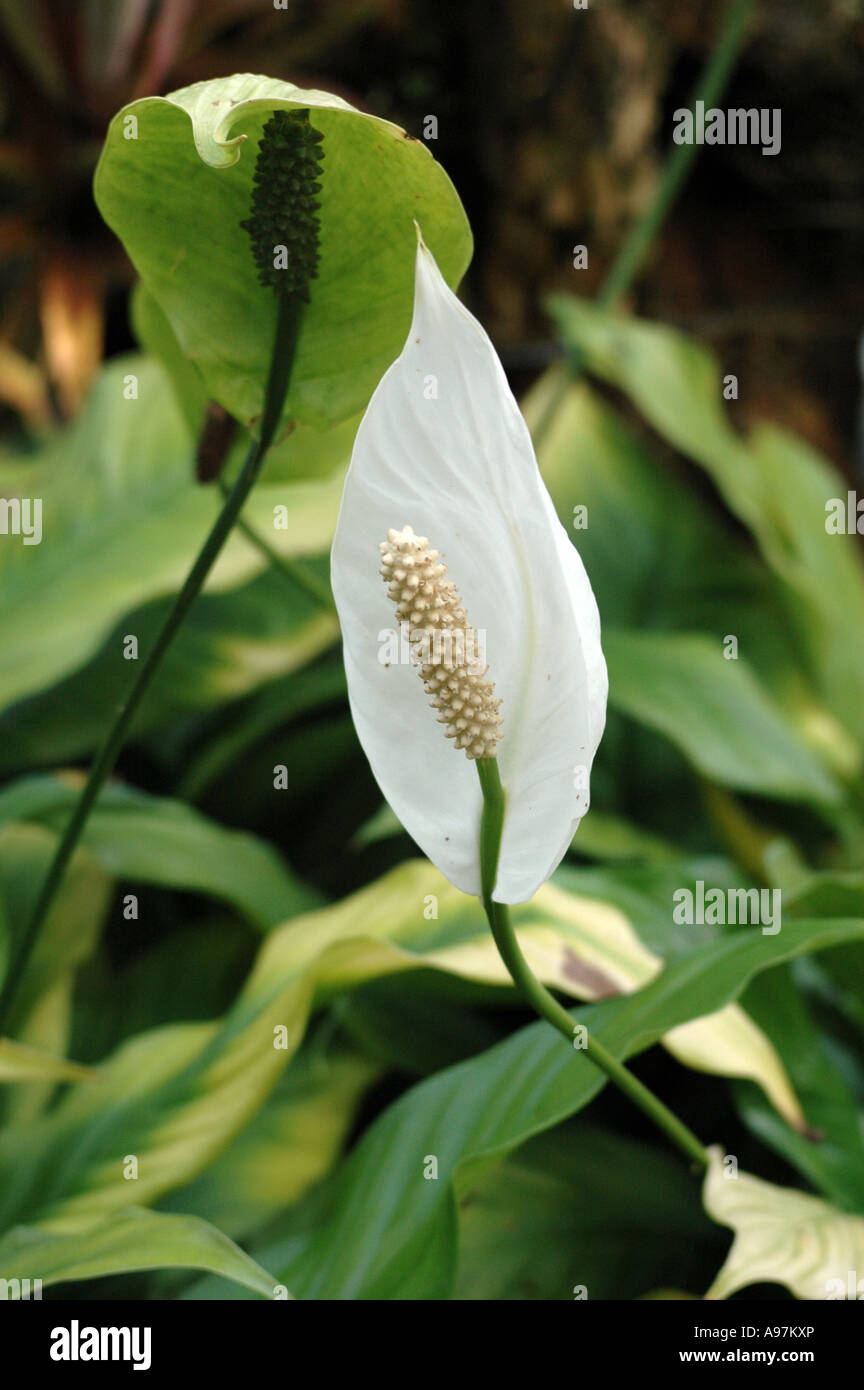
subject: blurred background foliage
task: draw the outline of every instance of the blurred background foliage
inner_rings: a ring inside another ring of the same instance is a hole
[[[864,1214],[864,945],[864,573],[858,536],[827,535],[824,506],[862,476],[859,337],[862,314],[862,9],[856,0],[755,5],[721,104],[782,108],[783,152],[707,147],[615,309],[602,297],[618,250],[658,197],[673,111],[688,101],[730,6],[597,0],[581,13],[562,3],[433,5],[415,0],[266,4],[259,0],[97,0],[60,7],[0,0],[0,251],[0,495],[42,497],[51,524],[42,546],[0,542],[0,948],[8,958],[93,753],[131,680],[124,636],[146,648],[219,506],[218,488],[194,482],[197,397],[160,336],[158,317],[92,202],[91,179],[108,120],[124,101],[244,69],[330,90],[421,137],[428,114],[439,120],[433,151],[457,184],[477,240],[462,294],[494,338],[534,433],[542,472],[597,592],[610,671],[610,718],[592,781],[592,808],[557,879],[516,916],[536,969],[637,1060],[634,1067],[703,1136],[767,1179],[817,1194],[842,1212]],[[0,1275],[37,1275],[83,1297],[266,1297],[277,1280],[301,1297],[476,1298],[633,1298],[674,1287],[702,1297],[730,1246],[678,1162],[620,1099],[600,1088],[517,1003],[496,963],[480,912],[426,865],[379,797],[348,714],[326,559],[354,425],[349,421],[301,457],[276,450],[235,534],[164,665],[43,932],[0,1055]],[[781,933],[671,923],[672,893],[696,883],[783,889]],[[781,1267],[746,1296],[796,1291]],[[147,410],[130,407],[121,386],[131,371]],[[739,400],[723,401],[724,374],[738,375]],[[572,268],[578,243],[589,247],[588,269]],[[422,1177],[428,1155],[438,1157],[439,1181]]]

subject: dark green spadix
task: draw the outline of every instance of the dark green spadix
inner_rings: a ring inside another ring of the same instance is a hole
[[[317,276],[319,253],[319,204],[315,195],[320,192],[320,183],[323,135],[310,124],[308,109],[276,111],[263,128],[253,180],[254,184],[250,216],[240,224],[249,234],[260,282],[282,294],[308,303],[310,281]]]

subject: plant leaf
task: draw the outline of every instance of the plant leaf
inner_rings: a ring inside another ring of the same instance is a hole
[[[309,108],[312,124],[324,134],[324,168],[320,198],[320,265],[303,321],[284,418],[317,425],[335,423],[363,410],[380,376],[399,353],[410,323],[416,218],[450,285],[458,283],[470,257],[472,238],[453,185],[425,147],[392,123],[359,112],[337,97],[265,77],[241,74],[196,84],[159,98],[144,98],[121,110],[111,123],[95,178],[95,198],[104,218],[119,237],[148,290],[158,302],[187,355],[193,360],[207,393],[247,426],[260,414],[275,320],[274,296],[259,284],[248,239],[240,224],[249,213],[256,147],[265,121],[274,110]],[[131,116],[137,123],[137,138],[125,138]]]
[[[47,1054],[37,1049],[7,1038],[0,1038],[0,1082],[65,1081],[98,1080],[98,1072],[74,1062]]]
[[[841,1212],[822,1200],[793,1189],[782,1188],[740,1171],[734,1178],[725,1175],[723,1150],[718,1146],[711,1149],[711,1162],[705,1180],[703,1194],[704,1206],[713,1219],[735,1230],[735,1240],[724,1264],[705,1297],[720,1300],[749,1285],[765,1283],[783,1284],[799,1299],[818,1301],[845,1299],[849,1294],[849,1275],[853,1272],[854,1299],[859,1298],[858,1271],[864,1268],[864,1219]]]
[[[321,952],[315,970],[318,995],[323,998],[363,980],[424,965],[482,983],[510,987],[510,981],[477,902],[458,892],[428,863],[421,861],[402,865],[370,887],[307,918],[301,918],[273,935],[256,969],[270,973],[296,970]],[[546,983],[575,998],[591,1000],[638,989],[662,970],[662,960],[642,945],[627,918],[618,908],[544,884],[529,904],[516,905],[512,911],[520,945],[534,973]],[[698,1019],[663,1040],[677,1059],[698,1069],[729,1076],[745,1076],[756,1081],[793,1126],[803,1127],[803,1117],[777,1052],[747,1016],[734,1005],[713,1016]],[[438,924],[430,930],[417,906],[435,902]]]
[[[191,475],[193,445],[160,366],[147,358],[114,359],[104,368],[71,432],[35,460],[0,462],[0,493],[42,498],[43,544],[3,546],[0,558],[0,710],[62,678],[92,656],[123,614],[147,601],[174,592],[182,583],[221,506],[219,491],[195,484]],[[259,483],[243,513],[280,555],[318,554],[329,546],[338,509],[342,481],[338,472],[317,481]],[[231,589],[260,572],[267,562],[258,549],[236,530],[227,542],[208,582],[207,592]],[[124,378],[137,378],[137,399],[124,397]],[[133,672],[120,647],[114,655],[131,683]],[[285,526],[274,527],[274,507],[284,507]],[[99,525],[100,545],[93,546],[93,525]]]
[[[197,440],[201,430],[208,398],[203,382],[194,362],[183,352],[170,323],[153,297],[139,280],[133,293],[132,310],[136,335],[142,347],[160,361],[170,382],[192,438]],[[275,482],[323,478],[344,467],[350,455],[360,415],[341,422],[326,431],[300,425],[270,447],[266,458],[265,475],[268,486]],[[241,451],[235,448],[225,466],[223,475],[230,478],[239,466]]]
[[[723,784],[763,795],[834,804],[840,800],[840,789],[818,759],[788,725],[743,660],[724,660],[720,636],[713,642],[703,635],[619,631],[606,631],[604,641],[610,674],[610,704],[671,739],[701,773]]]
[[[514,1033],[502,1043],[413,1087],[378,1118],[343,1164],[319,1223],[304,1237],[269,1253],[297,1296],[306,1299],[442,1299],[450,1296],[456,1260],[458,1196],[491,1164],[530,1138],[584,1108],[605,1084],[605,1078],[581,1053],[574,1053],[544,1021]],[[795,955],[864,937],[864,920],[786,923],[781,938],[737,933],[682,956],[636,995],[580,1010],[578,1016],[618,1059],[643,1051],[664,1033],[730,1004],[753,975]],[[438,1181],[423,1180],[429,1155],[438,1158]]]
[[[135,1195],[145,1205],[195,1177],[258,1112],[302,1038],[312,1004],[372,978],[425,966],[482,982],[502,979],[478,904],[458,893],[426,862],[405,865],[343,902],[296,919],[266,937],[253,970],[232,1009],[216,1024],[181,1024],[159,1028],[130,1039],[100,1066],[99,1097],[92,1087],[73,1086],[53,1110],[25,1131],[0,1133],[0,1226],[16,1221],[50,1220],[53,1226],[91,1219],[128,1203],[128,1185],[123,1176],[124,1155],[134,1153],[140,1161]],[[529,904],[519,926],[535,923],[522,940],[531,960],[566,989],[583,991],[593,978],[587,967],[598,959],[625,979],[627,970],[657,971],[660,963],[638,943],[623,915],[598,903],[574,903],[565,918],[560,890],[552,889],[548,914]],[[752,1048],[747,1063],[780,1104],[795,1106],[780,1065],[771,1055]],[[429,890],[438,896],[440,920],[423,917]],[[694,1008],[681,1021],[686,1023],[717,1010]],[[853,934],[840,923],[831,925],[839,941]],[[706,1059],[711,1066],[724,1067],[722,1056]]]
[[[769,425],[760,425],[747,441],[736,433],[725,414],[720,367],[711,353],[672,328],[627,318],[571,296],[553,296],[548,304],[567,344],[582,354],[589,370],[627,393],[642,414],[668,442],[706,468],[730,509],[752,532],[786,594],[785,613],[809,656],[809,675],[828,705],[860,742],[864,737],[864,710],[860,697],[864,674],[861,643],[849,642],[849,632],[864,629],[864,566],[853,535],[829,533],[825,512],[833,499],[846,500],[847,484],[828,462],[800,440]],[[842,739],[823,728],[821,734],[837,744],[838,760],[849,757]]]
[[[339,1157],[363,1095],[378,1075],[378,1067],[364,1058],[347,1052],[325,1057],[312,1046],[303,1049],[286,1070],[266,1104],[226,1150],[191,1183],[166,1196],[162,1209],[190,1213],[215,1222],[227,1233],[238,1239],[299,1199],[313,1183],[321,1180]]]
[[[824,1197],[848,1209],[864,1212],[864,1136],[860,1103],[811,1017],[803,991],[797,987],[790,969],[782,969],[752,982],[746,994],[747,1009],[780,1052],[802,1102],[810,1127],[804,1134],[792,1128],[765,1104],[758,1092],[749,1087],[736,1087],[739,1113],[752,1131],[796,1168]],[[860,944],[845,948],[861,957]],[[827,951],[819,963],[824,967],[833,953]]]
[[[454,1300],[572,1300],[582,1286],[590,1300],[639,1298],[660,1281],[678,1280],[699,1287],[701,1262],[712,1255],[717,1236],[700,1210],[697,1192],[682,1180],[680,1165],[673,1155],[581,1121],[545,1133],[528,1142],[517,1153],[460,1192],[458,1265],[452,1296]]]
[[[334,642],[339,633],[335,615],[325,611],[285,573],[269,569],[235,591],[199,596],[163,661],[159,678],[135,720],[133,737],[141,739],[168,726],[175,726],[190,713],[214,710],[262,689],[274,704],[279,700],[279,681],[311,661]],[[166,617],[171,599],[157,600],[120,618],[94,658],[65,678],[0,714],[0,769],[5,774],[66,763],[84,756],[102,741],[107,718],[130,690],[130,664],[118,658],[126,632],[137,635],[140,651],[149,649]],[[287,712],[291,698],[283,696]]]
[[[9,1032],[20,1041],[38,1042],[29,1030],[31,1012],[65,980],[68,984],[76,967],[89,956],[95,944],[109,900],[111,879],[86,850],[80,849],[74,855],[59,892],[47,916],[20,983],[8,1024]],[[32,915],[36,899],[52,859],[56,837],[40,826],[9,822],[0,827],[0,896],[4,901],[10,922],[15,922],[16,935],[22,931]],[[54,1039],[55,1050],[65,1050],[66,1040],[59,1032]]]
[[[214,895],[232,904],[246,918],[260,928],[267,928],[318,903],[318,895],[292,876],[273,849],[250,834],[224,829],[182,802],[153,797],[129,787],[113,785],[105,789],[84,830],[81,841],[104,870],[114,877]],[[14,823],[35,824],[58,835],[66,825],[80,794],[79,776],[66,775],[62,778],[49,776],[26,777],[0,792],[0,825]]]
[[[83,1280],[147,1269],[178,1268],[205,1270],[231,1280],[265,1298],[272,1298],[277,1281],[218,1229],[196,1217],[159,1213],[131,1206],[114,1214],[110,1219],[82,1225],[69,1232],[60,1234],[39,1226],[17,1227],[0,1240],[0,1278],[11,1280],[38,1279],[46,1286],[73,1280]]]

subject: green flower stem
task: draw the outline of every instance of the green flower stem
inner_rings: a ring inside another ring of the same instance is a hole
[[[632,226],[596,298],[597,306],[606,309],[614,308],[631,286],[642,266],[660,229],[688,174],[700,147],[694,144],[674,145],[669,154],[654,196]],[[699,99],[708,107],[714,105],[723,93],[740,50],[756,0],[732,0],[707,62],[692,93],[691,109]],[[557,380],[534,431],[535,449],[539,447],[573,380],[581,374],[582,355],[574,351],[569,354],[566,362],[554,368]]]
[[[40,931],[91,812],[121,750],[137,710],[173,640],[203,586],[261,470],[262,462],[278,427],[292,370],[303,303],[292,296],[279,296],[275,336],[258,439],[251,440],[244,464],[164,623],[91,768],[87,781],[58,845],[22,940],[13,956],[0,997],[0,1030],[4,1027],[19,984]]]
[[[561,1033],[571,1046],[579,1026],[572,1016],[534,976],[519,946],[507,906],[493,900],[506,800],[496,758],[477,759],[476,764],[483,794],[483,808],[480,834],[482,899],[492,934],[501,957],[514,982],[532,1008]],[[584,1050],[591,1061],[640,1109],[657,1125],[688,1159],[703,1168],[708,1166],[708,1154],[696,1136],[646,1087],[594,1037],[583,1028]]]

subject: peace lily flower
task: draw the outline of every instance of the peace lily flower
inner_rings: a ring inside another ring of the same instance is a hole
[[[418,233],[413,320],[405,348],[380,381],[357,433],[332,550],[332,585],[342,628],[350,705],[359,738],[382,792],[416,843],[454,885],[470,895],[482,892],[479,838],[482,798],[475,759],[497,757],[507,800],[493,898],[503,904],[527,901],[559,864],[588,805],[588,775],[604,727],[607,685],[596,602],[582,562],[559,521],[541,478],[528,431],[491,342],[482,327],[451,292]]]
[[[427,855],[460,890],[481,897],[493,939],[515,985],[532,1008],[596,1066],[672,1140],[690,1162],[705,1167],[709,1158],[699,1139],[535,978],[522,952],[507,905],[529,899],[558,865],[588,804],[588,776],[604,726],[607,685],[596,602],[581,561],[558,520],[538,469],[527,428],[509,389],[503,369],[484,330],[449,289],[418,233],[413,321],[403,352],[381,379],[359,429],[346,481],[332,554],[332,586],[342,626],[349,695],[357,732],[385,798]],[[387,640],[395,619],[405,643]]]

